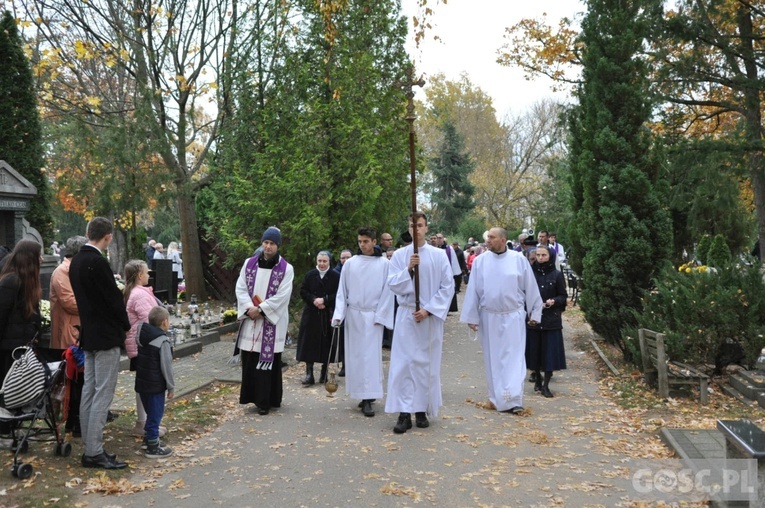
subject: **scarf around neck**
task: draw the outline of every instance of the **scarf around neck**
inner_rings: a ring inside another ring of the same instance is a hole
[[[264,300],[266,301],[277,293],[277,292],[286,272],[287,263],[282,257],[277,255],[270,260],[264,260],[261,264],[259,256],[253,257],[248,261],[245,273],[245,278],[250,296],[254,296],[254,290],[257,273],[259,267],[266,269],[266,264],[272,266],[269,282]],[[275,344],[276,340],[276,325],[264,318],[260,355],[257,369],[262,370],[271,370],[273,365]]]

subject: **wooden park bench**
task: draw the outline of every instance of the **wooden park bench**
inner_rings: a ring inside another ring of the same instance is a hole
[[[669,387],[673,385],[699,385],[700,395],[700,402],[705,405],[708,401],[708,376],[685,364],[668,360],[665,348],[665,335],[642,327],[639,331],[639,340],[645,378],[648,383],[652,385],[658,380],[658,390],[661,397],[669,398]]]

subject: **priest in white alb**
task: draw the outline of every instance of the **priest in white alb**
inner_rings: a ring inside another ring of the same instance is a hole
[[[268,414],[271,408],[277,408],[281,405],[283,393],[281,358],[286,339],[289,316],[289,306],[295,269],[277,253],[282,241],[280,230],[271,226],[263,233],[261,242],[262,252],[246,260],[242,268],[236,286],[236,293],[240,326],[235,347],[235,355],[240,355],[242,363],[242,381],[240,391],[240,404],[254,403],[260,416]]]
[[[382,357],[382,344],[384,328],[392,329],[393,325],[393,295],[387,285],[389,263],[382,250],[376,247],[376,232],[368,227],[361,227],[356,234],[360,252],[346,261],[341,272],[340,282],[335,302],[335,310],[332,320],[333,326],[339,326],[344,320],[344,343],[346,392],[352,399],[361,399],[360,407],[364,415],[370,417],[374,416],[373,401],[384,396],[383,385],[384,375]]]
[[[393,255],[389,270],[388,283],[399,304],[395,320],[394,337],[389,370],[388,389],[385,409],[387,413],[400,413],[393,431],[402,434],[412,427],[411,412],[415,413],[417,428],[425,428],[429,426],[427,415],[437,416],[442,400],[440,372],[443,342],[444,326],[454,292],[454,280],[450,264],[444,251],[426,243],[427,219],[421,212],[414,212],[410,218],[409,231],[418,242],[418,254],[414,254],[412,245],[400,248]],[[419,266],[419,299],[420,309],[416,310],[414,275],[414,266]],[[414,226],[417,230],[414,236]]]
[[[499,411],[517,414],[523,411],[523,389],[526,370],[525,357],[526,323],[535,326],[541,318],[543,304],[532,268],[524,256],[507,248],[507,234],[504,229],[496,227],[489,230],[487,240],[488,251],[474,259],[465,296],[460,321],[466,323],[473,331],[477,331],[481,342],[488,385],[489,399]]]

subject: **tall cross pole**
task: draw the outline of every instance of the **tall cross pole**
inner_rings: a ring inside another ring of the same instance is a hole
[[[412,213],[417,212],[416,193],[416,176],[415,137],[414,122],[416,118],[414,102],[414,86],[423,87],[426,82],[421,76],[416,82],[414,79],[414,65],[409,65],[407,72],[407,81],[401,84],[406,91],[407,99],[407,114],[406,118],[409,125],[409,146],[411,201]],[[414,268],[413,278],[415,290],[415,310],[420,311],[419,293],[419,267],[417,264]],[[412,235],[413,249],[414,254],[418,254],[418,243],[416,219],[413,219]]]

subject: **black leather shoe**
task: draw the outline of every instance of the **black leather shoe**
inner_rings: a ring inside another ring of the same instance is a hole
[[[539,392],[542,391],[542,384],[538,381],[537,381],[534,386],[534,390],[535,392]]]
[[[530,376],[528,381],[534,383],[536,383],[538,379],[536,372],[532,372],[532,373]]]
[[[338,374],[339,377],[345,377],[345,368],[344,363],[340,370]]]
[[[103,453],[103,454],[108,458],[112,460],[116,460],[116,454],[111,453],[107,452],[104,448]]]
[[[96,456],[82,456],[82,466],[90,468],[115,469],[122,469],[127,467],[127,463],[116,460],[116,456],[113,460],[103,452]]]
[[[425,412],[417,412],[416,414],[415,412],[416,426],[419,428],[425,428],[429,427],[429,422],[428,420]]]
[[[543,386],[541,389],[541,393],[544,397],[548,398],[552,398],[553,396],[552,392],[551,392],[547,386]]]
[[[302,385],[307,386],[311,386],[315,384],[315,379],[312,373],[310,376],[306,376],[301,383]]]
[[[411,413],[400,413],[397,423],[394,427],[394,433],[401,434],[405,433],[407,430],[412,428]]]
[[[258,408],[257,410],[258,414],[263,416],[269,414],[269,409],[262,408]]]
[[[372,406],[372,401],[367,399],[362,401],[362,411],[364,415],[364,416],[371,417],[375,416],[375,412]]]

